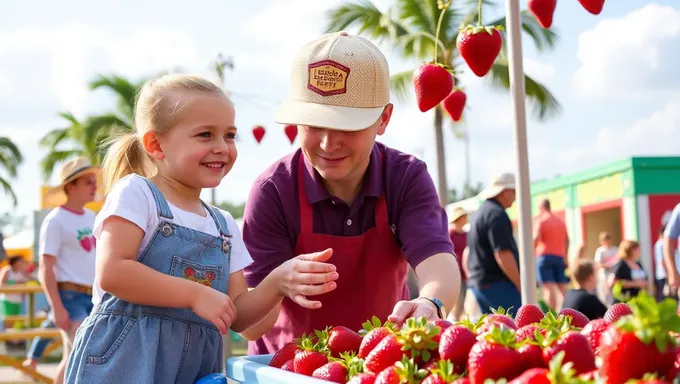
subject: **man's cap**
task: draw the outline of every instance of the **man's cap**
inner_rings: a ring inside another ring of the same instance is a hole
[[[275,119],[277,123],[309,126],[348,131],[364,130],[376,122],[390,101],[389,67],[386,58],[378,48],[367,39],[344,32],[326,34],[306,45],[296,53],[292,64],[291,87],[289,98],[279,107]]]

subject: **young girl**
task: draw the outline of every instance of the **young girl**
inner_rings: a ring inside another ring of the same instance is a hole
[[[78,330],[66,377],[67,383],[192,383],[199,378],[222,370],[222,337],[230,328],[239,333],[258,323],[287,295],[304,307],[319,308],[320,302],[307,300],[305,296],[321,294],[335,289],[338,276],[333,265],[325,262],[330,256],[331,250],[296,257],[275,270],[255,289],[248,291],[241,270],[252,261],[240,237],[239,229],[230,214],[207,205],[200,200],[201,189],[217,187],[234,164],[237,154],[234,139],[236,134],[234,107],[221,90],[211,82],[197,77],[182,75],[167,75],[144,84],[137,101],[135,123],[137,132],[118,138],[108,150],[103,166],[107,199],[95,222],[94,233],[97,239],[97,267],[93,299],[96,307]]]

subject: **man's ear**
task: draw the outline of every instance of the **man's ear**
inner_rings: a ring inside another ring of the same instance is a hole
[[[382,135],[385,133],[387,125],[388,125],[392,115],[393,111],[393,104],[390,103],[385,107],[383,112],[380,118],[377,133],[377,135]]]
[[[164,158],[164,154],[159,140],[158,135],[155,131],[146,131],[142,137],[142,144],[145,150],[151,157],[155,159],[160,160]]]

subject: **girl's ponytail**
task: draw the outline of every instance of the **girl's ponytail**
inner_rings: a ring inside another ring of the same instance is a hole
[[[137,133],[127,133],[109,140],[107,151],[103,161],[102,168],[105,193],[108,193],[116,182],[120,179],[129,174],[134,173],[147,177],[151,176],[149,170],[152,164],[143,148],[141,141]]]

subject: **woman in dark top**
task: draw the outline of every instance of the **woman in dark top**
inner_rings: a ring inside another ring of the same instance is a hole
[[[572,277],[574,282],[575,288],[567,291],[561,308],[571,308],[579,311],[591,320],[603,318],[608,308],[599,300],[595,293],[597,289],[597,279],[593,262],[586,259],[579,259],[572,271]]]
[[[648,286],[647,275],[641,264],[639,263],[640,253],[639,243],[631,240],[623,240],[618,249],[619,262],[612,267],[608,282],[611,289],[617,284],[621,284],[622,288],[621,294],[625,297],[634,297],[638,295],[641,290],[646,290]],[[613,304],[620,301],[612,297]]]

